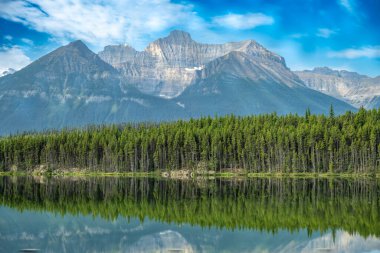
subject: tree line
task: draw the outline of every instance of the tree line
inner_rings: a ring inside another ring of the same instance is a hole
[[[79,178],[61,177],[41,178],[29,176],[25,177],[0,177],[0,204],[23,211],[28,210],[48,211],[59,214],[87,215],[112,220],[119,217],[146,219],[170,223],[198,225],[204,227],[235,229],[249,229],[262,230],[275,233],[284,229],[291,231],[308,230],[309,235],[317,231],[321,232],[343,230],[353,234],[358,233],[363,236],[380,236],[380,181],[373,179],[334,179],[254,178],[245,180],[233,179],[197,180],[172,180],[145,178],[107,177],[85,177]]]
[[[170,170],[202,168],[219,171],[230,168],[241,168],[248,172],[295,173],[309,172],[316,173],[342,173],[378,173],[380,169],[380,109],[369,110],[361,109],[357,113],[350,112],[337,116],[331,110],[330,115],[312,115],[309,110],[302,116],[292,114],[280,116],[274,113],[270,114],[240,117],[232,115],[220,117],[206,117],[184,121],[157,123],[147,123],[101,126],[91,126],[80,129],[67,129],[59,131],[49,131],[38,133],[26,133],[0,138],[0,171],[30,171],[41,165],[45,165],[51,170],[70,168],[84,168],[91,171],[116,172],[146,172],[158,170]]]

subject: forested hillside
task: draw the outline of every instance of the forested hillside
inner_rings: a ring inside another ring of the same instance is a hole
[[[0,139],[0,171],[31,171],[44,164],[51,172],[57,169],[74,168],[85,169],[89,171],[118,172],[144,172],[148,171],[205,168],[218,171],[228,168],[237,168],[244,169],[248,172],[314,172],[318,173],[333,172],[375,173],[380,171],[380,110],[367,111],[362,109],[355,113],[350,112],[335,117],[332,109],[329,116],[313,115],[308,110],[304,116],[291,115],[279,116],[275,114],[241,117],[231,116],[195,119],[188,121],[179,121],[171,123],[151,124],[133,124],[90,127],[83,129],[65,130],[57,132],[27,133]]]

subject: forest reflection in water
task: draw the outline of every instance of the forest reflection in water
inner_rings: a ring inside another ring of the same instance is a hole
[[[380,181],[375,179],[304,179],[288,178],[212,179],[186,180],[116,177],[37,177],[5,176],[0,178],[0,241],[2,246],[23,245],[46,249],[54,248],[58,253],[63,247],[70,248],[75,240],[68,240],[71,234],[80,235],[82,253],[96,246],[99,252],[107,252],[116,247],[138,251],[150,244],[156,251],[163,247],[167,249],[181,249],[185,252],[233,252],[240,247],[239,251],[250,249],[276,251],[301,252],[309,247],[308,253],[313,249],[350,249],[355,253],[367,248],[367,252],[380,248]],[[50,244],[45,246],[43,238],[48,235],[54,239]],[[20,244],[22,238],[27,242],[35,244]],[[63,243],[65,237],[67,245]]]

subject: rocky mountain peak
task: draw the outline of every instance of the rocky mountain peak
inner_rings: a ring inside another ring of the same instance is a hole
[[[150,43],[143,52],[139,52],[129,47],[117,46],[106,47],[99,55],[104,61],[110,64],[121,72],[125,79],[134,84],[145,93],[161,96],[172,97],[176,96],[192,83],[199,70],[203,69],[205,65],[218,58],[226,55],[232,52],[242,52],[247,57],[263,64],[269,67],[274,66],[281,68],[286,67],[284,58],[268,50],[254,40],[249,40],[219,44],[213,44],[199,43],[193,40],[189,33],[179,30],[174,30],[166,37],[158,39]],[[241,57],[241,55],[236,55],[236,57]]]
[[[327,74],[325,75],[335,74],[337,71],[325,66],[323,67],[316,67],[311,71],[318,74]]]
[[[172,30],[169,35],[163,38],[160,38],[156,40],[149,44],[146,50],[147,51],[149,51],[157,47],[165,47],[166,45],[170,45],[187,46],[187,45],[196,43],[197,42],[193,41],[190,34],[186,32],[179,30]]]
[[[88,49],[86,45],[82,42],[84,41],[78,40],[76,40],[71,42],[66,46],[69,47],[73,47],[79,49]]]
[[[97,58],[97,55],[90,50],[81,40],[75,40],[77,41],[70,42],[70,43],[55,50],[43,57],[37,61],[41,61],[43,58],[45,62],[49,59],[52,60],[60,58],[64,58],[68,59],[69,58],[73,59],[80,58],[93,59]]]
[[[133,52],[133,53],[137,52],[136,49],[135,49],[131,46],[127,44],[120,44],[118,45],[109,45],[105,46],[103,51],[101,52],[99,53],[101,53],[105,51],[118,51],[129,52]]]
[[[255,41],[253,40],[247,40],[242,42],[243,43],[241,47],[237,50],[244,52],[249,55],[255,57],[261,58],[263,60],[267,60],[276,62],[286,66],[285,59],[279,55],[276,54],[268,50],[264,47]]]
[[[320,91],[326,94],[346,101],[358,108],[362,106],[366,108],[371,108],[378,103],[373,103],[370,101],[375,101],[374,98],[380,96],[380,92],[378,88],[380,85],[380,80],[356,73],[344,70],[336,70],[326,67],[317,67],[312,70],[298,71],[294,72],[300,77],[307,87]]]
[[[335,70],[328,67],[315,67],[314,69],[310,71],[305,71],[307,72],[311,72],[315,74],[327,75],[345,78],[352,78],[356,79],[361,78],[368,78],[367,76],[358,74],[358,73],[345,70]]]
[[[98,53],[99,57],[105,61],[106,62],[114,66],[120,66],[120,64],[133,61],[135,57],[139,52],[129,45],[128,44],[124,44],[122,45],[113,45],[105,46],[103,51],[102,51]]]
[[[109,74],[117,72],[112,66],[102,60],[98,55],[93,52],[81,41],[77,40],[59,48],[44,56],[35,61],[34,62],[18,72],[26,78],[33,75],[39,78],[61,79],[68,75],[74,74],[75,75],[84,74],[88,75],[97,73],[101,74],[106,71]]]
[[[180,43],[178,44],[193,42],[193,41],[190,34],[184,31],[180,30],[172,30],[169,35],[166,37],[161,40],[163,40],[167,42],[176,43]]]

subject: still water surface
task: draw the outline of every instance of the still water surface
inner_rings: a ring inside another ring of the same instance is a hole
[[[35,249],[41,252],[380,252],[380,184],[379,180],[351,179],[243,179],[177,180],[138,178],[94,177],[86,178],[0,177],[0,252],[18,252],[24,249]]]

